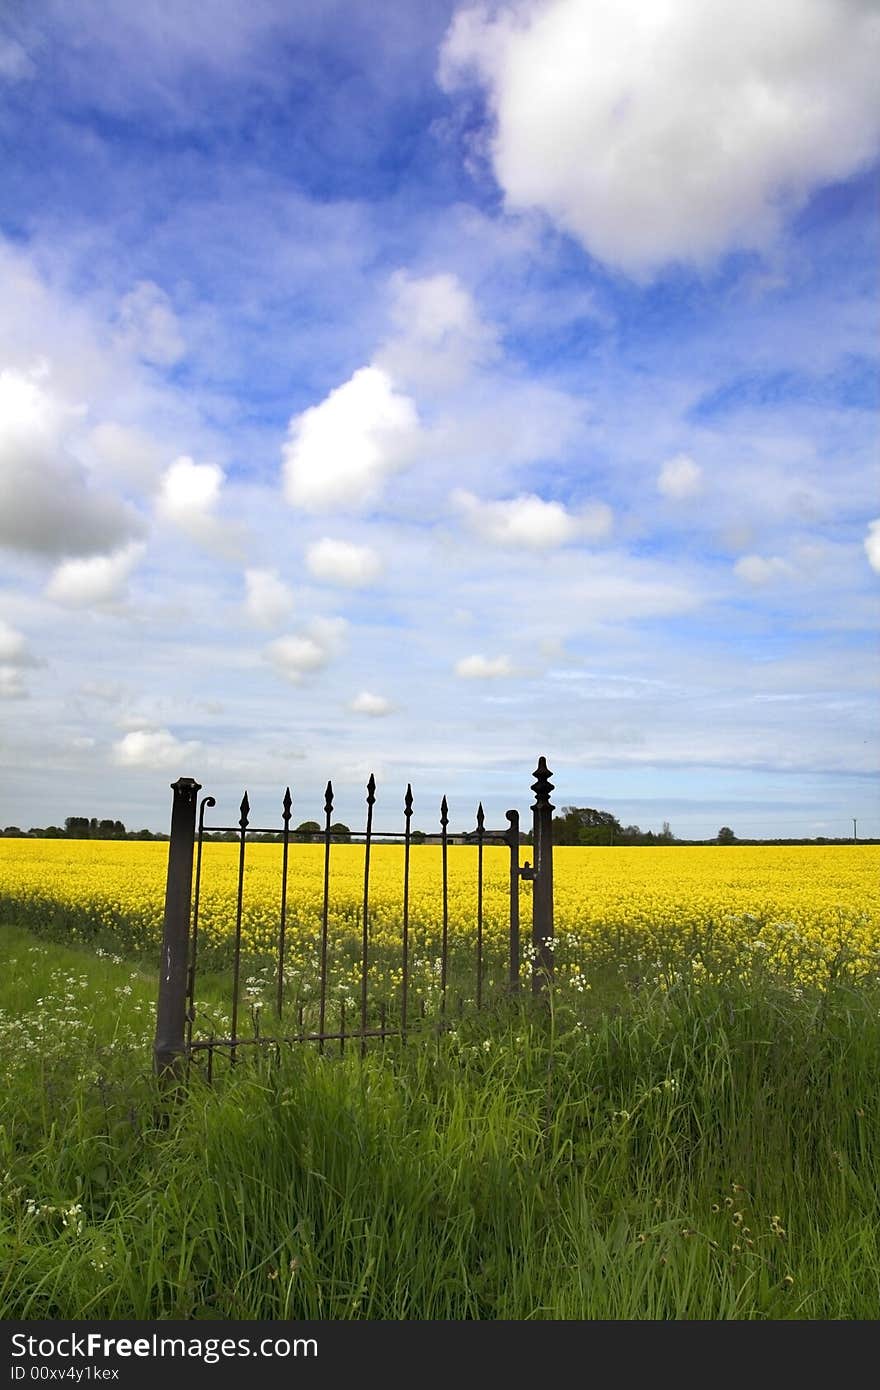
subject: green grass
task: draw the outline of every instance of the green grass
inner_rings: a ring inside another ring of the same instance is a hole
[[[322,1057],[308,1044],[231,1068],[219,1062],[213,1089],[197,1079],[165,1118],[149,1070],[156,981],[148,967],[58,946],[6,925],[0,929],[0,1050],[8,1079],[0,1101],[0,1316],[6,1319],[166,1318],[301,1319],[875,1319],[880,1302],[879,993],[838,984],[829,994],[799,997],[777,987],[640,989],[599,980],[583,1001],[536,1015],[528,1007],[457,1022],[449,1036],[373,1047],[368,1056]]]

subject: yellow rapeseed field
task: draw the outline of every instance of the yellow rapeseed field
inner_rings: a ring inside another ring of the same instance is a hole
[[[822,983],[840,970],[860,977],[876,975],[880,960],[880,846],[556,848],[554,941],[561,979],[585,988],[591,967],[617,965],[649,980],[670,981],[686,970],[688,978],[769,972],[797,986]],[[62,932],[74,939],[119,943],[120,950],[154,950],[161,939],[167,843],[0,840],[0,917]],[[313,964],[321,927],[323,846],[295,844],[290,848],[286,965]],[[204,964],[227,959],[235,921],[238,846],[212,843],[204,849],[199,924]],[[281,877],[281,846],[256,844],[248,846],[243,909],[243,949],[249,958],[271,956],[277,944]],[[369,906],[370,952],[393,973],[401,941],[403,849],[376,843],[372,848]],[[364,846],[338,844],[331,849],[329,938],[337,959],[355,962],[362,923]],[[411,851],[411,941],[415,964],[428,968],[438,953],[442,925],[440,848],[415,845]],[[476,848],[449,847],[448,923],[451,950],[471,953],[476,933]],[[485,848],[484,927],[487,963],[503,972],[508,932],[508,850],[495,846]],[[527,945],[530,925],[530,885],[521,884],[522,939]],[[524,844],[522,861],[533,854]]]

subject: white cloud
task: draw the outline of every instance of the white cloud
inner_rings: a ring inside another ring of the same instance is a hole
[[[65,561],[54,570],[46,587],[46,595],[52,602],[71,607],[87,607],[115,602],[124,597],[126,584],[135,566],[144,554],[145,545],[134,542],[110,555]]]
[[[338,540],[325,538],[307,547],[306,562],[309,571],[317,578],[326,582],[351,587],[361,587],[371,584],[381,572],[382,562],[378,552],[369,547],[361,546]]]
[[[514,669],[508,657],[503,655],[496,658],[488,658],[483,655],[475,654],[457,661],[455,668],[455,674],[461,678],[470,679],[481,679],[505,677],[514,675]]]
[[[612,520],[611,510],[605,504],[594,504],[577,514],[571,513],[561,504],[555,501],[547,502],[531,493],[507,501],[483,502],[466,490],[456,490],[452,495],[452,502],[463,514],[468,524],[489,544],[537,549],[555,548],[580,539],[599,539],[610,531]]]
[[[181,456],[163,473],[159,494],[156,501],[156,513],[159,518],[178,527],[197,543],[229,560],[241,559],[243,528],[238,524],[223,520],[216,515],[224,482],[224,471],[214,463],[198,464],[188,456]]]
[[[495,124],[490,148],[494,171],[511,209],[541,209],[600,259],[639,276],[677,259],[705,264],[733,247],[764,247],[776,231],[783,211],[799,206],[816,186],[845,178],[868,163],[878,145],[880,113],[875,93],[880,54],[880,14],[862,0],[774,0],[770,21],[765,0],[679,0],[674,3],[647,3],[643,0],[526,0],[522,3],[460,8],[445,39],[439,77],[449,91],[473,77],[486,85]]]
[[[154,281],[139,281],[121,301],[118,313],[117,344],[145,361],[158,366],[172,366],[185,354],[185,345],[177,319],[167,294]]]
[[[16,667],[0,664],[0,698],[7,699],[17,699],[25,697],[27,693],[21,671]]]
[[[880,518],[870,522],[867,536],[864,541],[864,548],[870,565],[875,571],[880,572]]]
[[[276,571],[260,569],[247,569],[244,575],[246,587],[245,610],[251,620],[261,627],[270,627],[275,626],[284,620],[292,610],[294,603],[293,592],[279,577]]]
[[[366,691],[362,691],[349,703],[349,708],[352,712],[374,717],[381,717],[391,712],[392,708],[391,702],[385,697]]]
[[[762,557],[755,554],[740,557],[734,566],[736,574],[750,584],[757,586],[766,585],[776,578],[785,577],[791,575],[791,568],[787,562],[779,557]]]
[[[299,634],[290,634],[277,639],[267,646],[266,655],[279,673],[294,684],[299,684],[304,677],[323,668],[339,653],[347,626],[345,619],[314,619],[305,631]]]
[[[0,371],[0,543],[13,549],[49,555],[82,555],[108,550],[143,529],[136,515],[114,498],[89,488],[84,471],[65,445],[65,429],[75,421],[77,413],[50,394],[45,384],[45,368],[25,372],[9,369]]]
[[[498,352],[496,331],[480,319],[471,296],[455,275],[446,273],[419,278],[399,270],[392,278],[392,319],[396,333],[377,356],[377,361],[390,372],[392,378],[423,387],[445,390],[460,385],[475,368],[489,362]]]
[[[688,455],[679,454],[665,462],[660,471],[657,484],[659,491],[672,500],[685,500],[699,494],[702,489],[702,469]]]
[[[375,500],[387,478],[413,461],[419,441],[419,424],[415,405],[409,397],[396,391],[388,373],[376,365],[358,369],[348,381],[331,392],[320,404],[291,419],[287,441],[282,450],[285,496],[290,503],[316,513],[339,506],[358,507]]]
[[[164,769],[175,771],[182,775],[190,775],[186,763],[200,751],[201,746],[197,741],[179,741],[167,728],[155,729],[140,729],[129,732],[113,746],[113,759],[118,765],[131,768]]]
[[[27,642],[23,635],[4,620],[0,618],[0,662],[6,665],[17,665],[31,664],[27,654]]]
[[[201,520],[214,509],[219,498],[224,476],[222,470],[215,464],[196,464],[189,456],[180,456],[164,473],[156,509],[162,518],[185,527]]]

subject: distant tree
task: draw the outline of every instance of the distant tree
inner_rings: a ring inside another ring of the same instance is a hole
[[[414,844],[423,844],[426,839],[426,832],[419,830],[414,830],[411,835],[411,842]]]
[[[623,836],[623,829],[618,820],[612,813],[590,808],[567,806],[562,808],[561,815],[553,818],[552,822],[554,843],[562,845],[608,845]]]
[[[730,844],[735,843],[736,837],[732,829],[727,826],[722,826],[716,838],[719,844]]]
[[[152,840],[154,837],[153,833],[147,827],[136,832],[130,832],[130,837],[139,840]]]
[[[331,835],[340,842],[347,843],[351,841],[351,831],[349,827],[343,823],[339,822],[330,825],[330,829]]]
[[[662,829],[659,837],[662,842],[667,843],[672,843],[675,838],[671,830],[670,823],[664,820],[662,825]]]
[[[318,822],[312,820],[305,821],[296,827],[295,833],[299,835],[307,836],[311,842],[319,841],[321,837],[321,828]]]
[[[4,828],[3,833],[4,837],[11,838],[24,838],[25,834],[19,826],[11,825]]]
[[[85,817],[70,816],[65,819],[64,826],[65,834],[72,838],[88,838],[89,834],[89,820]]]

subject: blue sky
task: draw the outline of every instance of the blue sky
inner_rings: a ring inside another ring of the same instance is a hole
[[[877,249],[879,12],[863,0],[778,0],[771,12],[756,0],[531,0],[496,4],[150,0],[11,0],[0,27],[0,824],[45,825],[79,813],[166,829],[173,778],[192,774],[230,815],[246,786],[259,820],[274,818],[288,782],[301,820],[318,815],[330,776],[341,818],[358,822],[369,772],[379,783],[379,820],[396,829],[407,780],[426,829],[445,791],[456,825],[470,826],[478,797],[495,825],[509,805],[527,813],[534,761],[544,753],[555,775],[557,805],[596,805],[640,826],[705,838],[727,823],[744,837],[880,832],[878,684]]]

